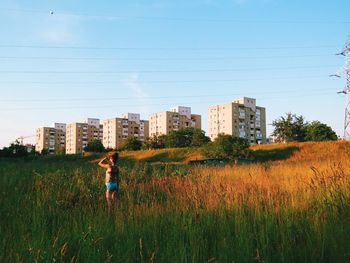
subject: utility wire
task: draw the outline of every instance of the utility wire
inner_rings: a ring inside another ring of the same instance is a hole
[[[34,99],[0,99],[0,102],[62,102],[83,101],[105,101],[128,100],[132,100],[136,97],[105,97],[103,98],[56,98]],[[184,95],[178,96],[174,95],[170,96],[159,96],[147,97],[147,99],[158,99],[181,98],[197,98],[214,97],[233,96],[237,96],[242,93],[227,93],[225,94],[216,94],[194,95]],[[280,94],[281,92],[286,93],[292,93],[296,92],[305,91],[305,89],[289,89],[291,90],[269,91],[259,91],[253,93],[256,94]],[[309,89],[306,91],[330,91],[330,87],[326,88]]]
[[[183,104],[183,101],[179,102],[173,102],[157,104],[153,103],[148,104],[148,103],[126,104],[103,105],[103,106],[92,105],[86,106],[75,106],[69,107],[65,106],[55,107],[35,107],[15,108],[7,108],[0,109],[0,111],[4,111],[31,110],[61,110],[84,109],[93,109],[123,107],[134,107],[157,106],[166,106],[178,104]],[[266,99],[286,99],[290,100],[290,98],[301,97],[306,97],[320,95],[329,95],[332,93],[328,92],[324,93],[321,93],[317,92],[319,93],[315,93],[300,95],[291,95],[280,97],[282,96],[276,97],[266,97]],[[218,104],[212,101],[201,101],[195,100],[197,101],[189,102],[185,102],[188,104],[196,104],[209,103],[214,105]],[[259,98],[259,100],[264,100],[264,98]],[[142,99],[146,99],[148,98],[144,98]]]
[[[144,70],[122,71],[0,71],[0,73],[15,74],[123,74],[144,73],[146,74],[151,73],[182,73],[205,72],[224,72],[247,71],[257,71],[278,70],[301,69],[324,68],[333,68],[338,66],[336,65],[325,65],[323,66],[307,66],[291,67],[287,67],[253,68],[247,68],[225,69],[207,69],[193,70]]]
[[[109,47],[87,46],[52,46],[30,45],[20,45],[0,44],[0,48],[22,48],[45,49],[79,49],[102,50],[149,50],[153,51],[166,50],[187,50],[191,51],[196,50],[268,50],[299,49],[317,49],[330,48],[339,47],[336,45],[331,45],[297,46],[286,46],[264,47],[206,47]]]
[[[68,16],[80,18],[101,19],[112,21],[115,20],[142,20],[159,21],[188,22],[197,22],[220,23],[236,23],[253,24],[257,23],[262,24],[302,24],[328,24],[332,23],[341,24],[346,24],[350,23],[350,21],[344,20],[255,20],[251,19],[247,20],[239,19],[224,18],[220,19],[194,17],[196,18],[174,17],[166,17],[144,16],[136,16],[114,15],[87,14],[81,13],[63,12],[52,10],[25,9],[20,9],[0,8],[0,10],[9,12],[22,13],[26,13],[47,15],[58,16]]]
[[[277,80],[301,79],[324,78],[330,79],[329,77],[324,75],[320,75],[318,76],[307,76],[285,77],[262,78],[232,79],[218,79],[184,80],[154,80],[146,81],[138,80],[138,83],[142,84],[153,83],[153,84],[158,83],[196,83],[207,82],[211,83],[220,82],[242,82],[246,81]],[[11,84],[21,84],[19,83],[28,84],[71,84],[113,84],[123,82],[126,80],[122,81],[57,81],[53,82],[43,81],[1,81],[0,79],[0,83]]]
[[[327,55],[297,55],[275,56],[265,56],[235,57],[212,57],[190,58],[161,58],[157,57],[133,58],[101,57],[31,57],[9,56],[0,56],[0,59],[4,59],[35,60],[95,60],[118,61],[192,61],[215,60],[224,60],[247,59],[262,59],[285,58],[296,58],[319,57],[327,57],[334,56],[334,54]]]

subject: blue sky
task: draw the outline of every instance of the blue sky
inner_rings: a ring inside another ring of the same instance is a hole
[[[117,116],[126,112],[139,112],[144,119],[152,112],[163,111],[175,105],[191,106],[194,113],[202,114],[203,130],[207,129],[207,105],[226,103],[237,97],[248,96],[256,98],[258,105],[266,107],[268,124],[288,111],[304,116],[308,121],[319,120],[331,126],[341,136],[344,117],[345,96],[335,94],[345,86],[345,79],[331,79],[328,75],[337,72],[344,62],[343,57],[333,55],[341,51],[350,32],[350,1],[222,0],[191,0],[103,1],[62,0],[56,1],[15,1],[1,0],[0,7],[1,41],[0,46],[0,119],[0,147],[7,146],[19,136],[34,135],[37,127],[48,126],[55,122],[74,122],[89,117],[104,119]],[[268,131],[273,129],[269,124]]]

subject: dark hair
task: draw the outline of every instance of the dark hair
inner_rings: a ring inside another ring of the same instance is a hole
[[[116,163],[119,157],[119,154],[116,152],[115,152],[111,155],[110,156],[110,157],[114,163]]]

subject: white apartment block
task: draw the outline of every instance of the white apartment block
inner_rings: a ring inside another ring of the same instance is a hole
[[[265,108],[256,106],[256,99],[244,97],[242,98],[234,99],[233,101],[225,104],[209,106],[208,111],[208,133],[211,140],[213,140],[220,134],[227,134],[242,138],[246,138],[250,143],[266,143],[266,112]]]
[[[67,125],[66,130],[66,154],[76,154],[83,153],[84,149],[88,144],[90,142],[94,140],[101,140],[102,142],[103,136],[103,125],[100,124],[100,119],[95,119],[90,118],[82,122],[72,123]]]
[[[127,113],[123,114],[119,117],[108,119],[103,121],[103,144],[105,148],[115,149],[119,149],[127,138],[132,137],[136,138],[141,141],[144,141],[149,135],[149,121],[140,119],[140,114],[134,113]]]
[[[36,132],[36,141],[35,150],[38,152],[42,152],[42,151],[47,149],[48,153],[54,154],[55,153],[64,152],[66,139],[66,131],[65,133],[66,128],[66,124],[62,123],[56,123],[55,122],[54,127],[42,127],[37,129]]]
[[[149,118],[150,126],[149,133],[151,137],[156,136],[163,135],[167,135],[171,131],[176,131],[185,128],[189,128],[189,127],[201,129],[201,115],[191,114],[191,107],[178,106],[170,109],[170,111],[160,112],[151,114]]]

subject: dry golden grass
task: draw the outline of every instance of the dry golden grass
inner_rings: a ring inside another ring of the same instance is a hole
[[[349,235],[350,223],[350,143],[342,142],[310,143],[255,146],[261,156],[281,154],[284,160],[246,165],[219,167],[193,167],[188,171],[186,165],[151,165],[147,162],[120,158],[120,165],[122,181],[115,210],[107,212],[105,204],[103,183],[104,171],[95,165],[85,162],[91,159],[63,157],[45,157],[34,160],[3,160],[0,166],[2,203],[0,207],[1,222],[0,234],[3,238],[0,255],[0,262],[110,262],[153,262],[214,262],[350,262],[350,239]],[[183,161],[197,153],[186,149],[123,153],[122,156],[134,156],[136,160],[172,160],[179,159]],[[287,148],[281,152],[281,147]]]
[[[151,150],[133,151],[129,151],[121,152],[120,156],[123,157],[127,157],[136,160],[140,161],[156,157],[156,156],[164,154],[167,154],[167,158],[172,159],[180,158],[182,160],[180,161],[170,161],[170,162],[166,160],[159,162],[168,163],[174,163],[183,164],[187,163],[191,160],[197,160],[202,159],[204,158],[198,149],[184,148],[186,149],[180,148],[166,148],[168,149]]]
[[[158,150],[150,150],[132,151],[127,151],[121,152],[120,156],[122,157],[126,157],[131,158],[137,160],[141,160],[149,158],[161,153],[168,152],[174,149],[160,149]]]
[[[191,169],[189,176],[185,177],[172,176],[159,179],[153,179],[149,182],[137,186],[143,191],[147,190],[162,191],[177,204],[177,208],[212,208],[221,205],[228,206],[247,205],[255,207],[268,207],[276,211],[284,207],[296,209],[309,209],[315,200],[330,195],[335,191],[342,189],[349,192],[350,186],[350,143],[339,141],[338,142],[300,143],[277,145],[255,146],[254,149],[271,149],[275,147],[287,147],[296,146],[300,150],[293,153],[288,159],[266,163],[236,166],[216,167],[196,167]]]

